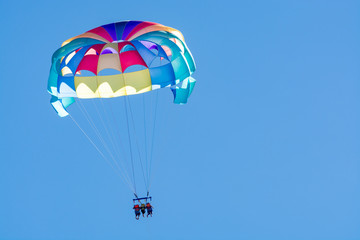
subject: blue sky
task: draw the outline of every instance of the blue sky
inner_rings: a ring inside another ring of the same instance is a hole
[[[90,1],[0,1],[2,27],[0,67],[0,101],[2,108],[0,115],[0,239],[184,239],[332,239],[351,240],[360,238],[360,162],[359,58],[360,26],[358,1],[215,1]],[[52,54],[64,40],[101,25],[128,19],[158,22],[181,30],[196,62],[197,69],[194,75],[197,85],[186,106],[172,105],[170,92],[162,91],[162,110],[159,114],[159,126],[156,141],[152,191],[155,210],[153,219],[134,220],[130,190],[102,159],[70,119],[60,119],[51,108],[46,87]]]

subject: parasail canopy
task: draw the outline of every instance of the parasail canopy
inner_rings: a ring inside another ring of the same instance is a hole
[[[174,95],[174,102],[178,104],[185,104],[194,87],[196,81],[191,76],[195,69],[195,62],[179,30],[156,23],[141,21],[123,21],[98,27],[65,41],[59,49],[53,54],[48,85],[48,92],[52,95],[50,102],[61,118],[68,115],[66,108],[74,102],[76,98],[111,98],[144,93],[161,88],[170,87]]]

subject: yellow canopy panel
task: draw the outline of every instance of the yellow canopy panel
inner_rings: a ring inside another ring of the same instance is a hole
[[[78,98],[108,98],[121,96],[128,95],[132,95],[147,92],[152,90],[151,85],[151,81],[150,74],[148,69],[144,69],[144,70],[133,72],[114,75],[104,76],[95,76],[85,77],[75,76],[75,87]]]

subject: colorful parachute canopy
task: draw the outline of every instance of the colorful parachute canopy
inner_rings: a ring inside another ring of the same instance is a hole
[[[161,88],[170,87],[174,95],[174,102],[180,104],[186,103],[192,91],[196,81],[191,76],[195,69],[195,63],[182,35],[178,30],[156,23],[140,21],[122,21],[101,26],[65,41],[59,49],[53,54],[48,85],[48,91],[52,95],[50,103],[61,117],[69,115],[65,108],[74,102],[74,98],[109,98],[142,93]]]

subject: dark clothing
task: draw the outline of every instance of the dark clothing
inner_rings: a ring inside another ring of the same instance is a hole
[[[146,210],[145,204],[141,204],[141,207],[140,208],[142,213],[145,214],[145,208]]]

